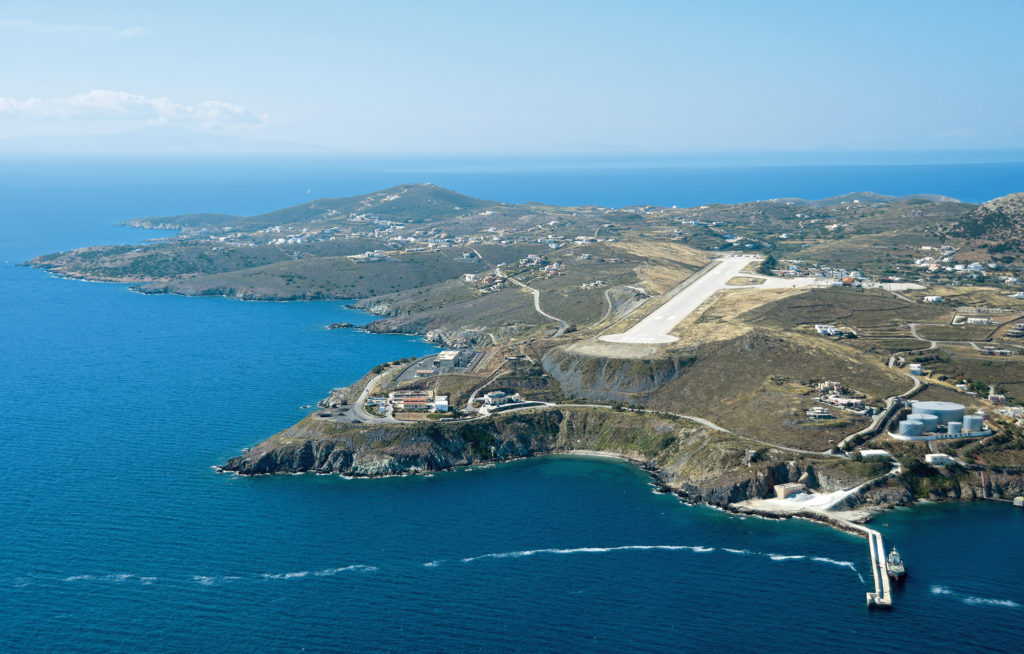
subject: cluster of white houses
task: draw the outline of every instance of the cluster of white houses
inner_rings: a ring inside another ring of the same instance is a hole
[[[408,390],[390,392],[387,397],[370,397],[367,401],[368,405],[384,408],[389,406],[398,411],[423,411],[444,413],[450,410],[447,395],[435,395],[431,390]]]
[[[823,394],[817,398],[820,402],[844,409],[856,412],[863,412],[865,408],[865,402],[863,397],[852,396],[847,389],[844,388],[840,382],[834,381],[825,381],[817,384],[817,390]],[[808,414],[808,417],[815,417]]]
[[[391,392],[386,396],[376,396],[368,398],[367,405],[381,409],[391,408],[395,411],[404,412],[422,411],[427,412],[446,413],[450,411],[449,396],[436,394],[429,390],[401,390]],[[501,407],[506,407],[523,402],[519,394],[498,390],[489,392],[482,396],[479,412],[485,415]]]

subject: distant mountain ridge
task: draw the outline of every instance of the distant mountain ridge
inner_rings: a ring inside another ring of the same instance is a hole
[[[398,185],[380,191],[343,198],[324,198],[267,213],[250,216],[206,213],[187,214],[167,217],[145,217],[124,221],[123,225],[137,227],[195,228],[205,226],[228,226],[257,228],[341,217],[346,218],[353,214],[370,214],[381,219],[417,223],[436,216],[516,206],[472,197],[428,183]]]
[[[257,229],[277,225],[315,221],[325,221],[363,214],[371,215],[375,218],[415,224],[428,222],[441,217],[449,219],[462,213],[462,220],[478,220],[484,215],[499,213],[506,218],[522,217],[539,208],[552,206],[541,202],[509,203],[474,198],[430,183],[408,183],[369,193],[343,198],[323,198],[266,213],[248,216],[210,213],[198,213],[164,217],[142,217],[122,222],[127,226],[148,228],[171,229],[211,227],[233,227]],[[855,192],[818,200],[796,198],[781,198],[743,203],[735,206],[765,204],[824,208],[845,204],[893,204],[901,202],[925,202],[958,203],[955,199],[940,195],[922,194],[895,196],[866,192]],[[634,211],[645,204],[619,209],[623,212]]]
[[[769,200],[766,202],[781,203],[789,203],[815,207],[825,207],[848,203],[887,204],[897,202],[915,201],[936,202],[959,202],[955,198],[934,194],[914,194],[902,196],[893,196],[864,191],[859,191],[817,200],[807,200],[799,198],[782,198]]]

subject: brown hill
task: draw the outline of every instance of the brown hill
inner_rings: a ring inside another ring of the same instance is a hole
[[[1024,249],[1024,191],[993,199],[980,205],[963,216],[946,233],[953,236],[997,243],[989,248],[989,252],[1017,249]]]

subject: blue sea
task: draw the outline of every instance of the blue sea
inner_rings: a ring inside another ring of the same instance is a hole
[[[974,202],[1024,189],[1024,164],[924,166],[604,167],[541,166],[311,160],[3,160],[0,166],[0,650],[7,652],[566,651],[610,652],[747,651],[1024,651],[1024,511],[999,503],[928,505],[881,515],[874,524],[904,554],[911,575],[890,613],[865,609],[870,582],[866,541],[813,524],[737,517],[653,493],[646,473],[613,459],[550,457],[415,478],[364,480],[303,476],[244,478],[216,474],[211,467],[296,421],[332,388],[350,383],[375,363],[434,350],[417,338],[323,329],[330,321],[368,322],[341,302],[269,303],[134,294],[124,286],[63,280],[16,264],[38,254],[88,244],[137,242],[163,234],[113,227],[126,218],[200,211],[255,213],[321,197],[361,193],[404,182],[428,181],[472,195],[502,200],[621,206],[642,203],[687,205],[789,196],[817,198],[864,189],[885,193],[939,193]]]

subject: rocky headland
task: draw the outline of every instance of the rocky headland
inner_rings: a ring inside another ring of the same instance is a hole
[[[499,462],[550,454],[588,452],[616,456],[635,462],[651,472],[659,486],[690,503],[701,503],[724,508],[745,500],[771,497],[775,484],[798,481],[819,492],[833,492],[864,483],[863,491],[846,501],[846,508],[867,505],[882,508],[911,503],[915,494],[904,484],[887,476],[887,463],[853,461],[842,457],[803,455],[748,443],[693,422],[674,417],[608,409],[559,407],[522,410],[471,420],[425,423],[361,425],[337,422],[314,414],[224,464],[219,470],[244,475],[287,473],[337,474],[354,477],[376,477],[431,473],[477,464]],[[981,497],[980,488],[965,483],[965,495]],[[989,481],[1006,484],[1007,493],[1014,487],[1010,479]]]

